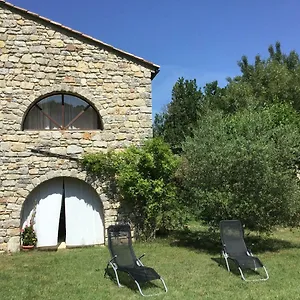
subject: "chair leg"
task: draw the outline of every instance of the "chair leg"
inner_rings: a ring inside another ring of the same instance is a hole
[[[118,271],[114,269],[114,270],[116,277],[117,283],[119,287],[123,287],[124,286],[120,284],[119,278],[117,272]]]
[[[266,268],[264,267],[266,266],[261,267],[264,269],[265,273],[265,277],[263,278],[250,280],[246,279],[243,273],[241,268],[239,266],[238,268],[240,272],[241,276],[244,281],[250,282],[265,281],[269,279],[269,275]]]
[[[105,269],[104,275],[104,279],[108,273],[108,268],[109,264],[108,263]]]
[[[166,294],[168,291],[168,289],[163,278],[161,277],[160,279],[162,282],[165,289]]]
[[[238,268],[240,273],[243,280],[246,281],[247,281],[245,278],[241,268],[239,266]]]
[[[123,287],[123,285],[121,285],[119,279],[117,271],[117,269],[114,265],[113,263],[110,263],[111,266],[114,271],[118,286],[119,287]],[[107,274],[107,269],[106,272]]]
[[[266,268],[265,267],[264,265],[263,268],[265,272],[266,276],[265,279],[262,280],[268,280],[269,279],[269,275]]]
[[[139,291],[142,296],[146,296],[142,291],[140,286],[138,282],[135,280],[135,282],[139,290]]]
[[[141,295],[145,297],[154,296],[161,295],[162,293],[151,294],[147,295],[144,294],[139,284],[136,280],[134,280],[136,284]],[[160,279],[162,282],[166,293],[167,293],[168,289],[162,277],[160,277]]]
[[[225,260],[228,272],[230,272],[229,261],[228,263],[228,258],[227,254],[223,251],[222,250],[222,254]]]

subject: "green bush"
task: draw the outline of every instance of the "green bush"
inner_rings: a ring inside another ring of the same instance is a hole
[[[22,244],[24,246],[35,246],[37,242],[37,239],[35,231],[33,227],[33,225],[28,225],[30,226],[26,226],[23,230],[22,228],[21,234]]]
[[[299,180],[296,175],[296,164],[299,159],[300,149],[299,114],[287,105],[272,105],[274,106],[257,111],[251,110],[240,111],[234,115],[225,117],[220,113],[214,112],[201,119],[197,128],[194,132],[194,138],[189,140],[185,143],[181,169],[182,179],[186,188],[192,193],[191,204],[195,207],[195,211],[201,219],[212,226],[217,226],[221,219],[240,219],[246,224],[247,228],[262,231],[269,231],[276,225],[291,225],[299,224]]]
[[[180,227],[184,222],[186,216],[178,199],[178,190],[175,183],[174,177],[179,161],[177,157],[173,155],[168,145],[159,138],[155,138],[147,141],[140,147],[132,146],[121,152],[111,151],[107,153],[87,154],[82,161],[88,172],[96,175],[100,178],[116,182],[120,201],[130,210],[129,219],[134,225],[139,237],[147,239],[154,237],[158,231],[168,231]]]

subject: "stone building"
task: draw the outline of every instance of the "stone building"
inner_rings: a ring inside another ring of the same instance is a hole
[[[151,81],[159,71],[159,66],[124,51],[115,48],[98,40],[4,1],[0,0],[0,174],[0,250],[17,251],[20,247],[20,230],[34,217],[39,247],[55,247],[61,242],[65,242],[67,246],[77,246],[105,243],[105,228],[116,221],[118,217],[118,204],[111,202],[102,190],[100,181],[89,182],[87,175],[80,167],[77,160],[85,153],[126,147],[131,144],[138,144],[145,139],[152,136]]]

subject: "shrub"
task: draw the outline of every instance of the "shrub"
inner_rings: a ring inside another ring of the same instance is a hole
[[[30,246],[28,245],[36,246],[37,240],[36,234],[32,224],[24,228],[21,233],[22,242],[23,246]]]
[[[121,152],[111,151],[107,153],[87,154],[82,161],[88,172],[96,175],[100,178],[116,182],[120,200],[130,211],[129,217],[134,226],[139,237],[147,239],[154,237],[158,231],[168,231],[180,227],[184,222],[186,216],[178,199],[177,189],[174,178],[179,161],[177,157],[173,155],[168,145],[158,138],[146,141],[142,147],[132,146]]]

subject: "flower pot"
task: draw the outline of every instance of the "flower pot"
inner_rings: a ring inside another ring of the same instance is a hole
[[[22,249],[25,251],[33,250],[34,249],[34,245],[22,245]]]

